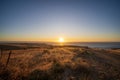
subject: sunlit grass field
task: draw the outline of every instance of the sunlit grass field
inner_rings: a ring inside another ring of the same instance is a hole
[[[9,47],[5,45],[4,50],[2,47],[1,50],[2,50],[1,53],[2,53],[0,59],[0,80],[120,80],[120,49],[115,50],[111,49],[105,49],[91,48],[85,47],[65,46],[61,46],[39,45],[34,44],[36,45],[31,44],[28,48],[28,44],[20,45],[16,44],[18,45],[14,45],[14,47],[16,46],[20,48],[15,48],[15,49],[9,46]],[[8,64],[6,64],[10,50],[11,52],[10,58]],[[2,44],[1,47],[3,46]]]

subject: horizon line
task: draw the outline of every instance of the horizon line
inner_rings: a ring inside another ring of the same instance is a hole
[[[39,42],[37,43],[60,43],[56,41],[0,41],[0,43],[3,42],[4,43],[5,42],[9,42],[14,43],[15,42],[19,43],[21,42],[24,43],[22,42],[29,43],[33,43],[31,42],[35,43]],[[87,43],[92,42],[120,42],[120,41],[69,41],[65,42],[62,43],[69,43],[76,42],[74,43],[81,42],[87,42],[85,43],[89,42]]]

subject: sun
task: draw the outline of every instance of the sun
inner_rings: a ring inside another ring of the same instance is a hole
[[[64,38],[62,37],[60,37],[59,40],[59,42],[62,42],[60,43],[64,42]]]

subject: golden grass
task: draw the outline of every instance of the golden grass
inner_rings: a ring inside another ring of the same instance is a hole
[[[71,47],[63,47],[45,48],[45,47],[43,48],[28,49],[22,50],[12,50],[12,54],[10,60],[7,67],[5,67],[6,60],[8,55],[9,51],[6,50],[2,52],[4,54],[0,60],[0,68],[1,66],[0,73],[0,80],[120,80],[120,69],[119,71],[120,65],[120,55],[119,51],[107,50],[100,50],[87,48]],[[116,55],[115,53],[116,51]]]

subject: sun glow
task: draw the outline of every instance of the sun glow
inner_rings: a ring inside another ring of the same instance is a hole
[[[60,43],[64,42],[64,38],[60,37],[59,40],[59,42],[62,42]]]

